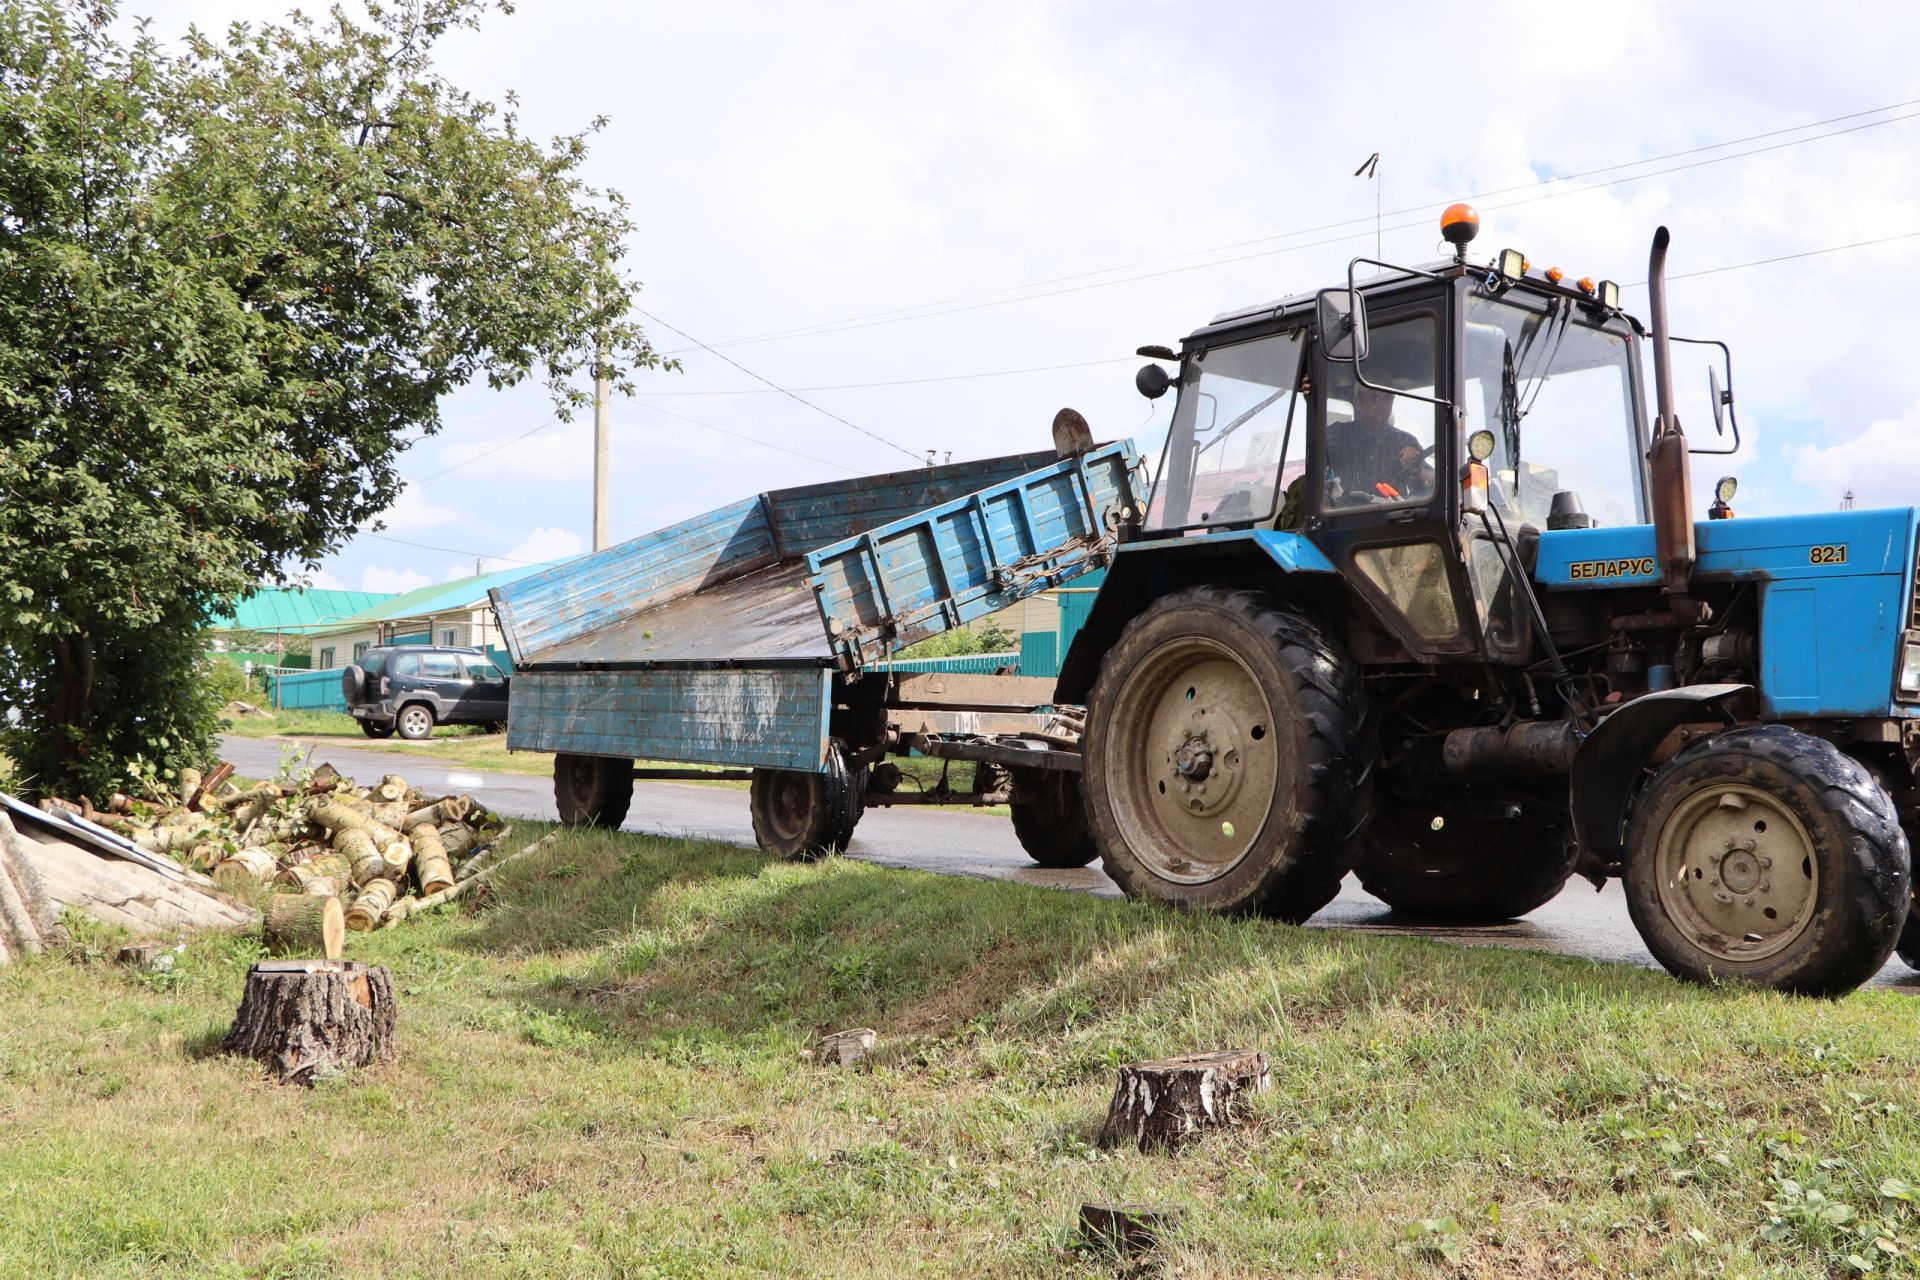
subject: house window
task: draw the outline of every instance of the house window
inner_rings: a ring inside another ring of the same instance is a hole
[[[326,670],[333,668],[335,651],[331,646],[319,649],[318,662],[319,669]]]
[[[353,658],[356,663],[360,662],[366,652],[370,646],[370,642],[364,641],[354,643],[353,650]]]
[[[452,628],[447,628],[442,630],[441,635],[441,644],[444,646],[452,646],[456,644],[456,629]]]

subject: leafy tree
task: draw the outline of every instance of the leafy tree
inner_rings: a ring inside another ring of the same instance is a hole
[[[661,362],[628,314],[636,286],[620,269],[628,221],[622,199],[581,180],[589,129],[542,144],[521,134],[513,105],[482,102],[435,74],[433,46],[449,30],[477,26],[489,0],[413,0],[259,26],[237,24],[217,38],[195,31],[169,51],[145,27],[121,37],[112,0],[0,0],[0,519],[0,704],[13,708],[3,747],[36,790],[101,793],[129,776],[205,760],[214,713],[195,671],[201,623],[215,603],[316,564],[397,497],[399,452],[439,428],[442,397],[479,379],[496,388],[543,377],[563,415],[585,401],[580,387],[600,352],[622,391],[629,371]]]

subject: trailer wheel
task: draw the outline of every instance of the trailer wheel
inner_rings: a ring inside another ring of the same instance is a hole
[[[630,809],[633,791],[633,762],[628,759],[562,753],[554,757],[554,790],[556,806],[562,823],[573,826],[617,829],[624,821]]]
[[[1898,940],[1896,949],[1901,961],[1910,968],[1920,970],[1920,909],[1911,908]]]
[[[1448,813],[1446,805],[1396,799],[1380,803],[1363,839],[1356,872],[1363,889],[1398,912],[1441,919],[1458,924],[1492,924],[1523,916],[1559,895],[1572,874],[1576,850],[1561,818],[1544,805],[1529,801],[1512,819]]]
[[[1267,912],[1297,922],[1330,902],[1357,852],[1354,817],[1365,813],[1371,777],[1365,739],[1364,697],[1356,666],[1318,621],[1265,592],[1206,586],[1166,595],[1134,618],[1105,658],[1088,706],[1084,789],[1089,821],[1108,873],[1129,895],[1219,913]]]
[[[1693,980],[1734,979],[1805,994],[1842,994],[1872,977],[1894,948],[1909,910],[1910,852],[1891,799],[1866,770],[1831,744],[1781,724],[1729,729],[1678,754],[1655,774],[1636,801],[1628,827],[1624,878],[1630,914],[1648,948],[1673,974]]]
[[[862,810],[865,769],[851,768],[845,746],[836,739],[831,742],[825,773],[755,768],[750,786],[750,805],[755,838],[762,850],[787,860],[810,861],[841,851],[848,845]]]
[[[1088,865],[1099,854],[1088,825],[1080,778],[1068,772],[1022,768],[1014,771],[1014,785],[1010,805],[1013,828],[1023,848],[1037,865],[1050,868],[1076,868]]]

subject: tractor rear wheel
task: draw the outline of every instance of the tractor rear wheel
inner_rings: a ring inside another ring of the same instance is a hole
[[[1693,980],[1733,979],[1805,994],[1843,994],[1874,976],[1896,944],[1909,910],[1910,852],[1892,799],[1862,766],[1825,741],[1778,724],[1737,728],[1713,736],[1679,753],[1655,774],[1636,800],[1628,826],[1624,878],[1630,914],[1648,948],[1673,974]]]
[[[1576,853],[1561,818],[1542,803],[1525,803],[1512,818],[1449,812],[1446,804],[1383,799],[1364,835],[1356,871],[1362,888],[1398,912],[1447,920],[1459,924],[1495,924],[1525,915],[1558,895],[1572,874]]]
[[[561,753],[554,757],[554,794],[560,820],[567,825],[616,829],[624,822],[631,805],[633,790],[633,762],[628,759]]]
[[[1105,658],[1089,703],[1083,796],[1106,871],[1128,895],[1216,913],[1267,913],[1298,922],[1332,900],[1357,848],[1350,838],[1356,814],[1364,815],[1370,790],[1370,757],[1364,748],[1364,698],[1357,667],[1318,620],[1264,592],[1205,585],[1164,596],[1134,619]]]
[[[1013,829],[1023,848],[1037,865],[1050,868],[1074,868],[1086,866],[1099,854],[1088,825],[1080,777],[1063,771],[1018,769],[1014,771],[1014,787],[1010,805]]]
[[[756,842],[767,852],[787,860],[812,861],[846,849],[861,814],[866,770],[852,767],[845,746],[836,739],[831,742],[824,773],[774,769],[754,769],[750,789],[750,807]]]

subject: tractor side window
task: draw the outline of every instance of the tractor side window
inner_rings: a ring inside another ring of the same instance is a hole
[[[1345,510],[1430,500],[1434,491],[1433,461],[1436,417],[1433,404],[1411,396],[1434,397],[1437,329],[1433,316],[1423,315],[1372,326],[1371,350],[1361,369],[1368,386],[1356,380],[1353,364],[1329,363],[1327,377],[1325,470],[1322,499],[1325,510]]]
[[[1287,485],[1304,471],[1304,427],[1297,423],[1294,411],[1305,335],[1298,331],[1196,352],[1183,370],[1178,403],[1149,506],[1148,526],[1159,529],[1258,523],[1271,518]]]

